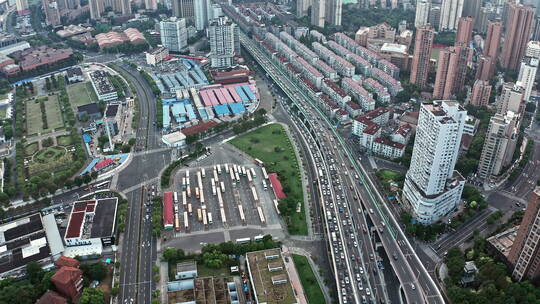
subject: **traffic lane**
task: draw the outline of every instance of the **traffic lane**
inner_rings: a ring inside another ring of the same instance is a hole
[[[361,259],[365,269],[374,269],[368,266],[373,263],[370,254],[376,257],[376,253],[373,245],[373,241],[367,233],[361,233],[359,238],[358,233],[354,233],[358,243],[357,252]],[[356,207],[352,207],[355,201],[356,194],[349,190],[346,190],[345,192],[348,198],[349,204],[348,208],[354,223],[359,226],[366,225],[367,229],[367,223],[358,216]],[[372,275],[371,278],[374,286],[382,285],[382,280],[380,276]],[[371,289],[374,293],[377,299],[384,298],[384,293],[382,296],[380,293],[380,289],[376,289],[371,286]],[[362,227],[358,227],[355,231],[359,231]],[[347,178],[347,175],[342,175],[342,178]],[[361,250],[361,246],[365,248],[367,250]],[[347,185],[345,189],[350,189]]]
[[[135,190],[128,194],[128,201],[131,202],[128,206],[128,215],[124,236],[124,240],[121,257],[121,283],[120,302],[128,301],[135,298],[134,282],[137,278],[137,275],[133,273],[137,268],[136,262],[137,258],[133,256],[135,251],[137,252],[134,241],[136,228],[138,221],[136,220],[137,210],[136,206],[133,202],[137,199],[137,195],[139,191]]]
[[[354,195],[350,193],[351,181],[350,176],[343,174],[339,174],[336,172],[341,172],[340,168],[343,166],[342,159],[338,158],[342,156],[337,153],[337,154],[337,163],[334,158],[333,165],[335,170],[331,170],[332,178],[335,178],[340,181],[335,192],[341,197],[339,208],[345,212],[343,212],[340,219],[349,222],[354,225],[356,224],[354,220],[354,209],[350,209],[354,200]],[[356,232],[359,229],[353,229],[351,234],[358,247],[354,247],[354,242],[350,247],[352,252],[356,252],[356,257],[360,258],[361,266],[365,270],[368,275],[372,273],[370,265],[372,262],[368,256],[371,248],[371,254],[375,255],[370,239],[361,241]],[[376,299],[385,298],[380,296],[380,289],[372,287],[380,283],[380,279],[377,281],[378,276],[369,275],[368,283],[364,290],[358,288],[359,292],[371,298],[373,295]],[[358,262],[352,255],[351,258],[354,264]],[[361,248],[365,244],[367,249],[366,251],[362,251]],[[362,276],[365,276],[366,274],[361,274],[359,270],[354,272],[354,274],[358,273]],[[367,294],[368,290],[372,291],[369,295]],[[350,244],[350,238],[347,243]],[[347,203],[347,207],[343,205]],[[344,198],[346,194],[347,199]],[[361,245],[357,243],[364,243]]]
[[[402,251],[398,246],[393,237],[388,233],[379,233],[379,236],[386,250],[396,254],[401,261],[405,261],[405,256]],[[415,279],[413,274],[402,264],[398,265],[401,267],[395,267],[395,263],[391,262],[391,264],[402,285],[407,284],[413,283]],[[413,301],[415,299],[421,299],[420,290],[422,288],[418,288],[417,289],[415,285],[415,290],[405,290],[406,297],[409,302]],[[370,202],[370,198],[367,194],[364,186],[360,187],[359,186],[362,199],[366,206],[371,206],[366,202]],[[373,223],[381,223],[378,212],[370,213],[369,211],[368,215],[372,218]],[[409,265],[410,268],[418,268],[417,266]],[[417,262],[413,260],[408,260],[415,263]],[[418,303],[424,303],[423,299],[422,301]]]

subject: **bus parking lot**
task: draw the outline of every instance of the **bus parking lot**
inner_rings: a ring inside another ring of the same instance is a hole
[[[251,163],[241,165],[229,163],[224,163],[195,168],[186,168],[178,171],[174,177],[172,191],[173,190],[175,219],[174,236],[179,237],[188,234],[197,234],[219,230],[226,230],[237,231],[243,227],[252,229],[258,227],[276,228],[280,225],[275,202],[277,202],[264,167]]]

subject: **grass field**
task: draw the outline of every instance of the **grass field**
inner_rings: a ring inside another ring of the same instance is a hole
[[[33,142],[35,143],[28,144],[25,148],[25,153],[27,156],[31,156],[32,155],[38,150],[39,146],[37,142]]]
[[[47,98],[46,102],[44,99],[48,125],[48,129],[43,129],[42,113],[39,102],[36,102],[36,100],[28,100],[26,103],[26,110],[27,118],[26,116],[27,126],[27,134],[31,135],[39,133],[44,133],[64,126],[60,108],[58,100],[57,95],[52,95]]]
[[[392,181],[396,183],[401,187],[403,183],[405,177],[404,175],[394,171],[388,170],[384,169],[386,170],[380,170],[376,172],[377,177],[379,178],[381,182],[387,189],[387,190],[390,189],[390,182]]]
[[[93,102],[97,102],[97,97],[90,82],[79,82],[81,83],[76,83],[68,86],[67,89],[69,99],[71,104],[75,108],[81,105],[87,104]]]
[[[292,254],[293,260],[301,281],[305,293],[307,296],[309,304],[325,304],[325,299],[320,286],[317,281],[314,273],[308,260],[305,256],[296,254]]]
[[[69,135],[62,135],[64,136],[59,136],[57,137],[57,141],[58,145],[63,146],[67,146],[72,144],[71,139]]]
[[[304,209],[303,205],[304,201],[302,187],[301,177],[298,164],[293,147],[285,131],[281,125],[277,124],[272,124],[259,128],[244,135],[233,139],[230,143],[251,156],[264,162],[266,168],[269,173],[277,173],[288,197],[286,198],[293,200],[293,204],[302,203],[301,212],[293,212],[287,219],[288,229],[290,234],[299,235],[307,235],[307,227]]]
[[[443,49],[433,48],[432,51],[431,59],[438,60],[440,52]]]

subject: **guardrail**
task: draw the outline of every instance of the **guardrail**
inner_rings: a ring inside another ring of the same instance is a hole
[[[376,189],[376,188],[363,166],[357,162],[349,148],[345,143],[342,137],[333,127],[333,125],[328,118],[311,99],[311,97],[306,95],[305,91],[293,80],[289,78],[283,70],[281,66],[275,64],[272,60],[268,60],[272,66],[280,71],[283,76],[290,80],[288,81],[295,86],[296,92],[300,93],[303,97],[318,113],[329,126],[334,136],[339,142],[342,148],[346,153],[349,160],[353,165],[355,170],[359,175],[364,185],[369,185],[369,187],[365,187],[379,215],[387,225],[387,229],[395,239],[398,233],[405,241],[409,250],[412,254],[430,283],[433,290],[435,290],[441,303],[445,302],[438,287],[433,280],[425,267],[414,250],[408,239],[400,228],[399,224],[384,202],[384,199]],[[259,58],[257,53],[254,49],[256,48],[260,50],[258,46],[255,46],[253,41],[242,32],[240,32],[240,40],[244,46],[261,65],[266,70],[267,68],[260,62],[264,60]],[[289,97],[294,96],[290,89],[282,86],[281,81],[277,80],[275,76],[267,70],[267,72],[271,77]],[[294,97],[290,99],[296,104],[298,109],[307,117],[306,113]],[[391,222],[396,228],[397,232],[387,223]],[[408,263],[407,263],[410,273],[414,273]],[[382,211],[383,207],[387,214]],[[336,275],[337,282],[339,281]],[[338,287],[338,293],[340,292]]]

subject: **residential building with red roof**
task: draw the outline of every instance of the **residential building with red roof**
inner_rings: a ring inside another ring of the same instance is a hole
[[[54,263],[55,266],[60,268],[63,267],[69,267],[78,268],[80,264],[80,261],[76,260],[76,259],[65,256],[61,256],[61,257],[57,259]]]
[[[396,130],[391,136],[392,141],[400,143],[404,145],[406,145],[408,142],[413,132],[412,127],[412,126],[408,124],[404,124],[399,126]]]
[[[390,139],[378,137],[374,139],[372,147],[372,152],[387,158],[393,159],[402,157],[404,153],[406,145],[390,140]]]
[[[39,298],[36,304],[68,304],[67,299],[63,297],[56,292],[51,290],[49,290]]]
[[[62,295],[69,298],[73,301],[80,295],[83,288],[83,279],[82,277],[83,271],[77,268],[64,266],[59,269],[51,278],[51,281],[54,285],[57,291]]]

